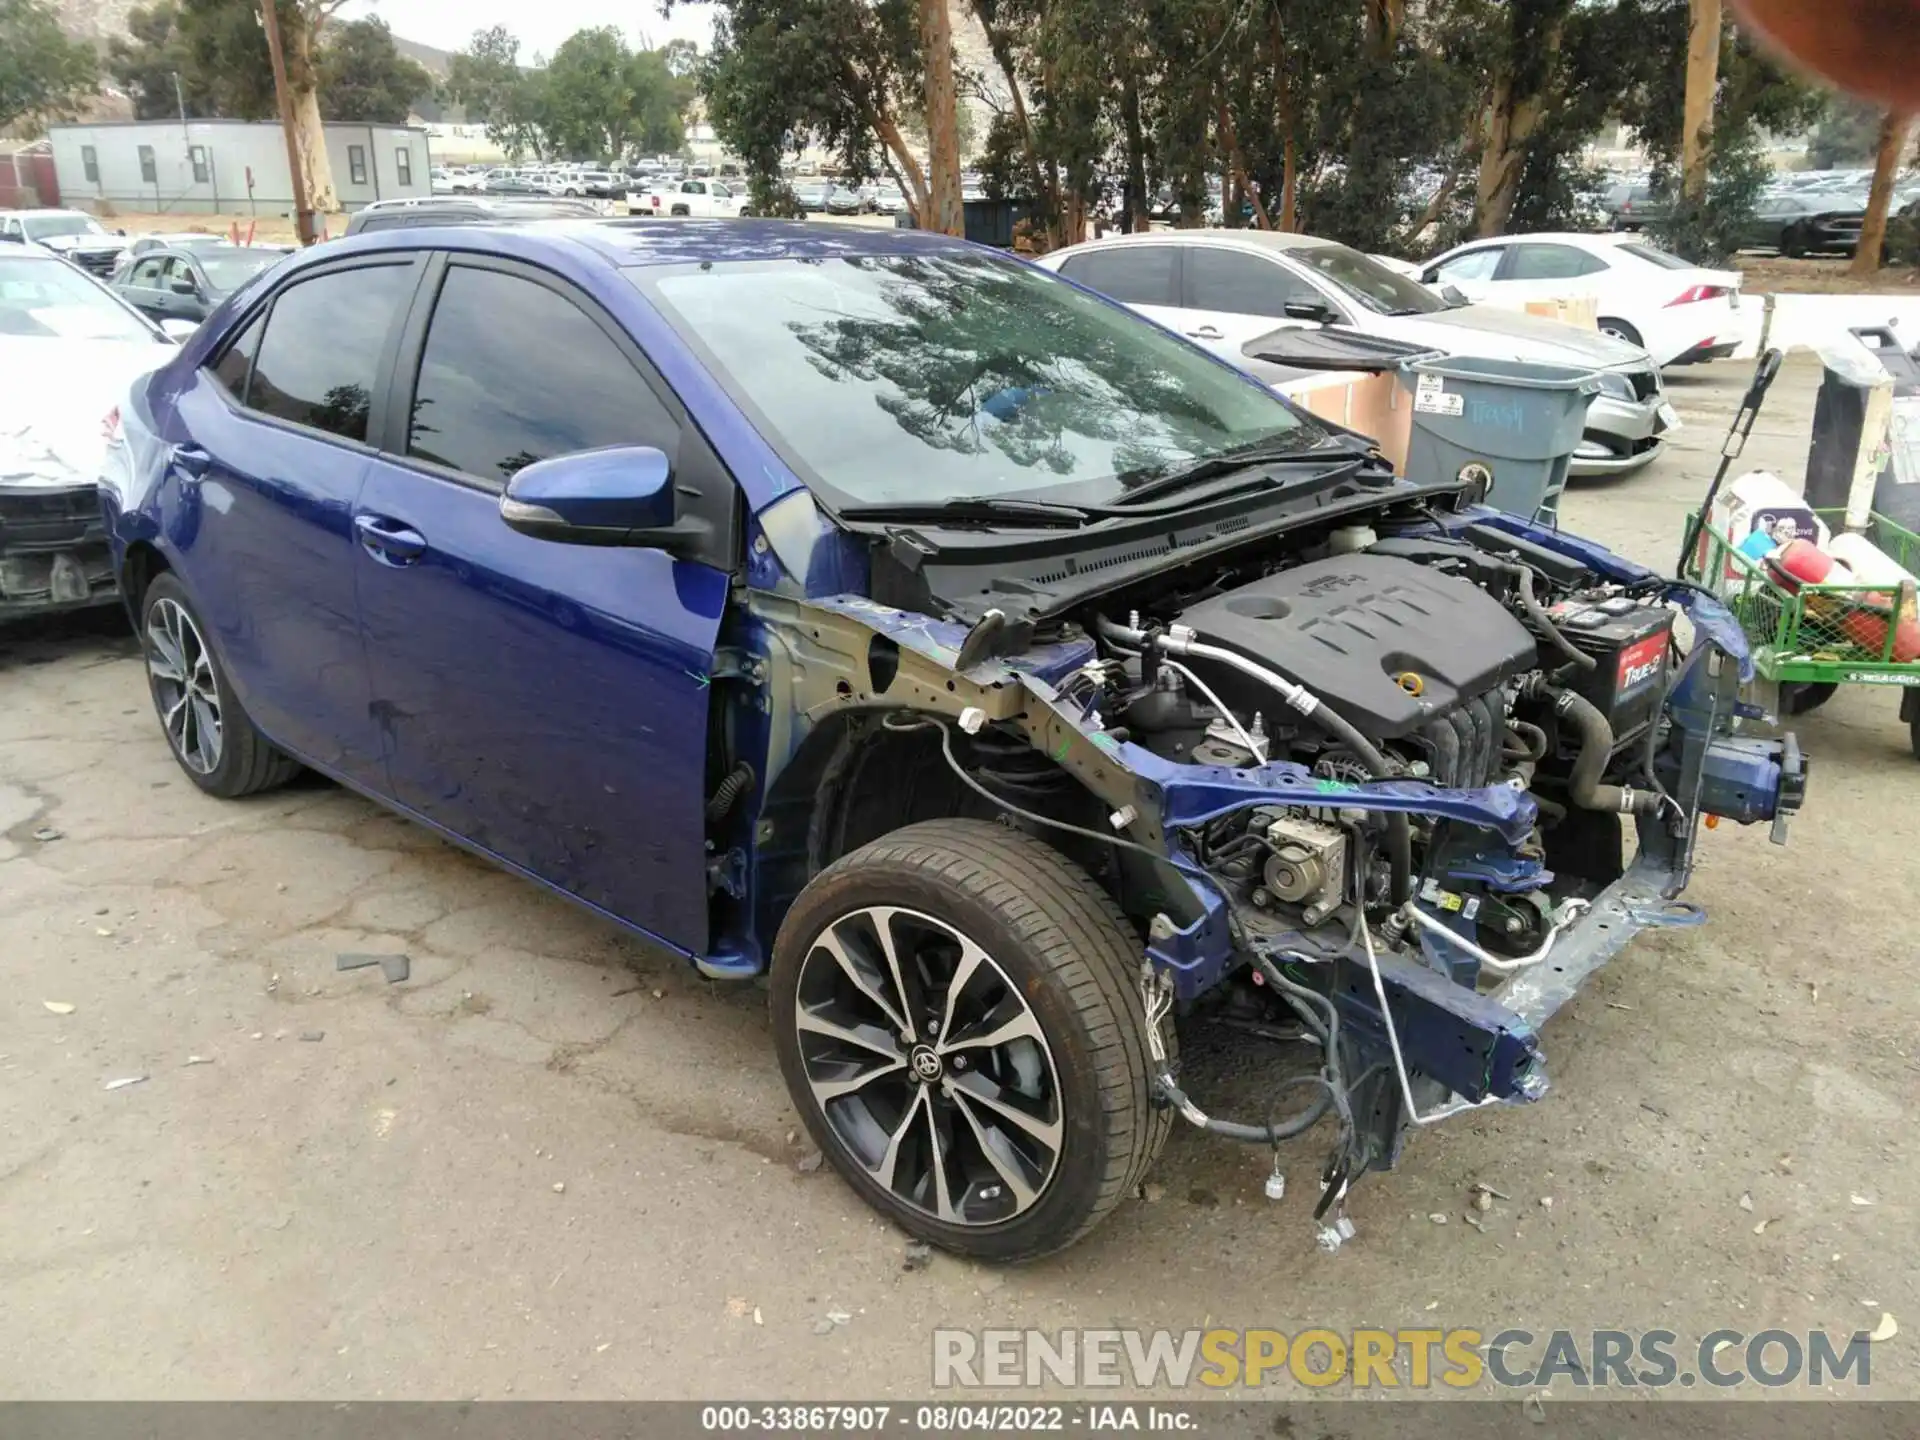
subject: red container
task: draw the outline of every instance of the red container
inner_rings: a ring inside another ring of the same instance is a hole
[[[1840,626],[1849,639],[1875,659],[1879,658],[1887,643],[1888,616],[1887,612],[1855,608],[1841,617]],[[1909,665],[1920,660],[1920,624],[1912,619],[1901,619],[1895,630],[1891,662]]]
[[[1767,555],[1763,562],[1770,577],[1789,592],[1797,592],[1802,584],[1817,584],[1825,582],[1833,572],[1836,562],[1810,541],[1803,539],[1795,539]]]

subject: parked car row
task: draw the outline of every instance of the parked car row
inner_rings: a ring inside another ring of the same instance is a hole
[[[1571,467],[1575,475],[1620,474],[1654,460],[1680,422],[1665,396],[1659,361],[1617,316],[1597,333],[1508,307],[1480,302],[1499,282],[1474,285],[1478,295],[1448,285],[1453,270],[1471,248],[1441,257],[1426,270],[1426,285],[1344,245],[1302,235],[1236,229],[1163,231],[1112,237],[1062,249],[1041,258],[1039,264],[1135,309],[1237,365],[1262,373],[1254,355],[1261,338],[1288,327],[1329,326],[1456,355],[1579,366],[1599,371],[1603,388],[1589,406],[1586,428]],[[1494,274],[1506,259],[1505,253],[1465,267]]]

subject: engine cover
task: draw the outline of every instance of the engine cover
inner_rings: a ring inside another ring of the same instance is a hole
[[[1358,553],[1303,564],[1195,605],[1178,618],[1204,641],[1242,654],[1303,685],[1374,740],[1402,738],[1492,687],[1536,667],[1537,640],[1504,606],[1468,582],[1396,557]],[[1206,675],[1231,703],[1272,711],[1277,701],[1271,691],[1251,690],[1238,674],[1214,665]]]

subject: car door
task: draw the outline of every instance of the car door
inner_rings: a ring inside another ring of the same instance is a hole
[[[1426,268],[1422,275],[1423,283],[1436,288],[1451,286],[1473,301],[1485,301],[1492,292],[1494,280],[1506,251],[1506,245],[1488,245],[1456,252]]]
[[[1127,242],[1072,254],[1056,267],[1062,276],[1125,305],[1175,331],[1199,325],[1180,309],[1179,289],[1182,248],[1175,245]]]
[[[245,708],[270,739],[337,776],[376,790],[384,788],[385,769],[368,703],[367,673],[356,599],[352,506],[366,477],[387,374],[422,262],[410,256],[379,255],[299,273],[262,304],[175,396],[173,472],[181,499],[164,532],[176,568],[209,624]]]
[[[706,216],[710,214],[710,203],[707,196],[707,188],[704,182],[697,180],[689,180],[683,182],[679,188],[681,200],[689,216]]]
[[[160,274],[159,296],[160,312],[163,317],[198,322],[205,318],[209,308],[205,300],[200,281],[193,263],[187,257],[176,255],[167,258]]]
[[[1501,304],[1521,308],[1532,300],[1551,300],[1597,294],[1610,269],[1604,260],[1583,248],[1549,241],[1517,240],[1508,247],[1495,277],[1492,296]]]
[[[165,256],[146,256],[135,263],[121,289],[125,298],[144,313],[155,319],[165,318],[165,313],[162,302],[161,275],[166,263]]]
[[[1188,316],[1200,322],[1183,326],[1185,334],[1236,364],[1244,359],[1243,345],[1261,335],[1310,323],[1286,317],[1284,306],[1298,301],[1323,306],[1342,324],[1350,317],[1346,308],[1275,255],[1202,244],[1186,248],[1181,301]]]
[[[443,260],[410,324],[386,446],[355,509],[359,603],[392,794],[404,805],[522,870],[694,954],[708,943],[703,814],[707,785],[707,687],[733,559],[735,488],[695,426],[619,326],[586,296],[544,271],[506,261]],[[711,516],[713,547],[704,559],[676,558],[659,549],[574,546],[511,531],[499,515],[499,496],[513,472],[539,459],[617,444],[653,445],[669,455],[681,505]]]

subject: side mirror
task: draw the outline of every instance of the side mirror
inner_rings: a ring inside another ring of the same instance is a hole
[[[1331,308],[1321,301],[1311,300],[1291,300],[1284,303],[1283,312],[1287,318],[1308,323],[1323,324],[1331,324],[1337,318]]]
[[[642,446],[616,446],[543,460],[524,467],[512,477],[499,503],[501,517],[509,527],[530,537],[564,543],[675,549],[701,534],[705,527],[698,521],[678,521],[670,460],[660,449]]]
[[[198,294],[198,288],[191,278],[176,278],[171,281],[170,288],[173,293],[184,296],[194,296]]]
[[[1450,307],[1457,308],[1471,304],[1471,298],[1456,286],[1451,284],[1445,284],[1441,288],[1439,293]]]
[[[182,343],[193,336],[198,328],[196,322],[170,317],[159,322],[163,334],[176,343]]]
[[[0,233],[0,242],[19,244],[24,244],[24,237],[21,233],[9,230]]]

